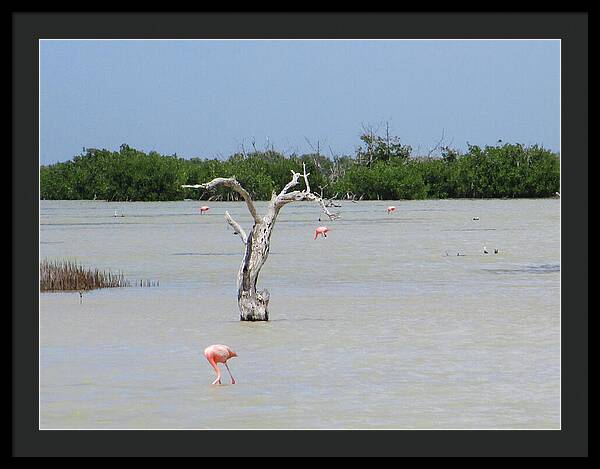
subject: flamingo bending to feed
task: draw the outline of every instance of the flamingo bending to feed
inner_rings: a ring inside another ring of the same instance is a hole
[[[331,230],[329,228],[324,226],[320,226],[315,230],[315,234],[314,239],[316,240],[319,235],[322,235],[323,237],[327,237],[327,232]]]
[[[199,208],[199,209],[201,213],[202,214],[210,209],[208,206],[203,206]]]
[[[394,206],[391,206],[387,207],[387,210],[388,214],[392,213],[396,211],[396,207]]]
[[[221,371],[217,364],[218,363],[224,363],[231,378],[231,384],[236,384],[235,380],[230,371],[227,364],[227,360],[233,357],[238,357],[237,353],[227,346],[219,344],[208,346],[204,351],[204,355],[215,370],[217,374],[216,379],[210,384],[221,384]]]

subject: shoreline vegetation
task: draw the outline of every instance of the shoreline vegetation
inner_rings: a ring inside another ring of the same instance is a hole
[[[133,286],[146,287],[159,286],[158,281],[142,280],[133,282],[125,278],[122,272],[113,272],[91,268],[86,268],[74,261],[66,260],[58,260],[52,261],[45,259],[40,262],[40,292],[77,291],[82,292],[102,288],[106,288],[129,287]]]
[[[499,142],[494,146],[469,145],[465,153],[446,146],[437,147],[438,155],[413,156],[411,147],[400,142],[399,138],[367,132],[360,137],[361,145],[353,155],[325,156],[318,147],[313,153],[285,155],[272,148],[235,153],[226,159],[181,158],[176,155],[162,155],[154,151],[146,153],[123,144],[118,151],[88,148],[68,161],[40,167],[40,199],[45,200],[167,201],[207,199],[221,201],[238,201],[238,194],[223,187],[211,192],[185,188],[181,185],[204,183],[218,177],[235,177],[250,193],[254,200],[270,200],[273,191],[279,191],[289,180],[292,171],[298,171],[304,162],[314,191],[324,199],[347,200],[393,200],[471,198],[540,198],[555,197],[560,191],[560,155],[537,145],[512,144]]]

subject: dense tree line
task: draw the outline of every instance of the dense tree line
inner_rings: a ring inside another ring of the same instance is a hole
[[[389,200],[439,198],[463,198],[548,197],[560,190],[560,163],[558,155],[537,145],[529,146],[505,143],[481,148],[472,144],[464,154],[447,147],[442,147],[440,157],[411,157],[412,147],[401,144],[397,138],[381,137],[369,133],[361,136],[362,144],[355,155],[329,158],[318,152],[301,155],[285,155],[273,150],[233,154],[227,160],[193,158],[188,160],[174,155],[161,155],[156,152],[145,153],[123,144],[118,151],[86,149],[70,161],[40,167],[41,199],[96,199],[114,201],[167,201],[210,196],[191,189],[183,189],[180,185],[206,182],[216,177],[229,177],[234,175],[256,200],[269,200],[273,191],[279,191],[290,179],[292,170],[298,171],[304,162],[310,174],[312,189],[326,198],[353,198]],[[222,200],[234,200],[236,195],[225,189],[209,194]]]

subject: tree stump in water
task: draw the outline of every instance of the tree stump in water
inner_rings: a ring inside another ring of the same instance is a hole
[[[245,201],[249,211],[254,220],[254,225],[248,236],[244,230],[231,216],[226,210],[225,218],[245,245],[244,257],[237,276],[238,300],[241,321],[268,321],[269,317],[268,308],[270,294],[267,290],[257,291],[256,285],[260,271],[269,255],[271,234],[277,217],[281,208],[288,203],[300,201],[313,201],[319,203],[323,212],[332,220],[337,220],[340,214],[329,212],[323,199],[311,192],[305,165],[303,163],[303,174],[292,171],[292,179],[278,195],[274,191],[267,208],[267,213],[261,217],[257,212],[250,195],[234,177],[228,178],[217,178],[205,184],[189,185],[181,186],[191,188],[213,189],[218,186],[229,187],[239,194]],[[304,179],[306,188],[302,191],[297,190],[289,192],[291,188],[297,185],[301,175]]]

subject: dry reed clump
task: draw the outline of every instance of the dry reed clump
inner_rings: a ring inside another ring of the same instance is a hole
[[[116,273],[108,271],[103,271],[93,268],[85,268],[76,262],[67,260],[55,261],[43,260],[40,265],[40,287],[41,291],[83,291],[101,288],[127,287],[132,286],[132,282],[126,279],[121,272]],[[134,285],[143,287],[158,286],[158,282],[147,280],[134,281]]]

